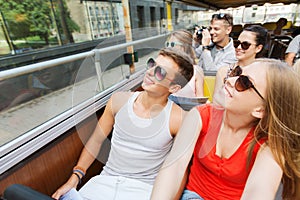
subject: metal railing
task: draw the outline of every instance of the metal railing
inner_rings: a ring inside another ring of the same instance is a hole
[[[130,42],[114,46],[101,49],[96,49],[85,53],[81,53],[74,55],[29,65],[0,72],[0,81],[18,77],[24,75],[38,71],[54,67],[63,64],[69,63],[91,57],[94,59],[94,66],[96,67],[97,79],[99,86],[97,94],[86,100],[73,106],[48,120],[29,131],[23,133],[19,136],[1,146],[0,147],[0,174],[1,174],[30,155],[55,139],[94,113],[98,110],[104,107],[113,92],[126,90],[130,90],[141,83],[145,69],[141,68],[136,73],[132,74],[126,75],[124,79],[118,82],[105,90],[103,86],[103,74],[105,71],[101,65],[101,54],[112,52],[131,46],[134,46],[140,48],[148,48],[150,47],[157,50],[162,47],[167,36],[166,34],[157,36]],[[152,43],[156,40],[156,44]]]

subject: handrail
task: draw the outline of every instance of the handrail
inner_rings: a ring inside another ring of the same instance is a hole
[[[101,91],[96,95],[80,104],[74,106],[68,110],[58,115],[52,119],[29,131],[20,136],[16,139],[9,142],[0,147],[0,174],[6,171],[16,164],[64,133],[65,132],[95,112],[95,109],[98,110],[104,107],[111,94],[116,91],[129,90],[139,84],[140,85],[145,69],[132,74],[122,81],[103,91]],[[100,53],[105,53],[133,45],[139,45],[149,41],[166,37],[166,34],[156,36],[127,43],[101,49],[95,49],[91,51],[55,59],[12,69],[0,72],[0,81],[11,78],[23,75],[40,70],[71,62],[91,56],[99,56]],[[96,58],[94,62],[97,62]]]
[[[105,53],[109,52],[130,46],[139,44],[143,44],[145,42],[165,37],[168,34],[162,34],[160,35],[151,37],[126,43],[100,49],[95,49],[91,51],[77,54],[60,58],[55,59],[38,63],[28,65],[21,67],[16,68],[3,71],[0,72],[0,81],[10,78],[11,78],[26,74],[40,70],[46,69],[55,66],[82,59],[87,57],[90,56],[95,56],[95,54]]]

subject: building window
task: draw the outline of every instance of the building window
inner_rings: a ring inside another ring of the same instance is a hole
[[[156,27],[156,11],[155,7],[150,7],[150,18],[151,22],[150,26],[152,27]]]
[[[145,20],[144,15],[144,6],[137,6],[138,23],[138,28],[141,28],[145,27],[144,24],[144,18]]]

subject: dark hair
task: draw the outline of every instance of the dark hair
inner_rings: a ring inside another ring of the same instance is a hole
[[[159,55],[166,56],[170,58],[178,65],[179,69],[179,73],[176,73],[175,80],[174,78],[174,83],[178,84],[183,88],[190,80],[192,78],[194,69],[193,68],[193,62],[190,56],[184,52],[175,48],[164,48],[159,51]]]
[[[287,19],[285,18],[281,18],[275,23],[278,24],[282,22],[284,22],[281,24],[285,26],[287,23]]]
[[[249,31],[255,33],[256,37],[256,45],[262,45],[263,47],[261,51],[256,55],[256,58],[260,57],[264,57],[263,56],[267,47],[267,44],[270,39],[270,34],[269,36],[268,30],[263,27],[259,25],[252,25],[243,29],[243,31]]]
[[[221,13],[217,14],[213,14],[212,17],[211,22],[215,20],[223,20],[229,24],[231,26],[233,26],[233,18],[231,14],[225,13]]]

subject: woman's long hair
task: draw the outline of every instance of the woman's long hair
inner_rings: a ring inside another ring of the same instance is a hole
[[[189,31],[183,30],[175,30],[177,31],[173,31],[170,35],[170,37],[173,36],[179,42],[183,44],[182,47],[185,53],[189,55],[191,55],[190,56],[194,62],[193,64],[195,64],[196,55],[194,49],[192,45],[193,40],[193,36]]]
[[[266,81],[267,79],[267,86],[265,104],[266,104],[264,117],[258,123],[255,133],[256,141],[264,137],[268,137],[268,144],[276,160],[282,169],[283,173],[282,184],[283,182],[283,199],[295,199],[300,197],[296,197],[296,188],[299,183],[300,177],[300,102],[299,104],[300,96],[300,81],[299,74],[286,64],[278,60],[270,59],[258,59],[254,62],[259,62],[263,65],[267,65],[268,67]]]

